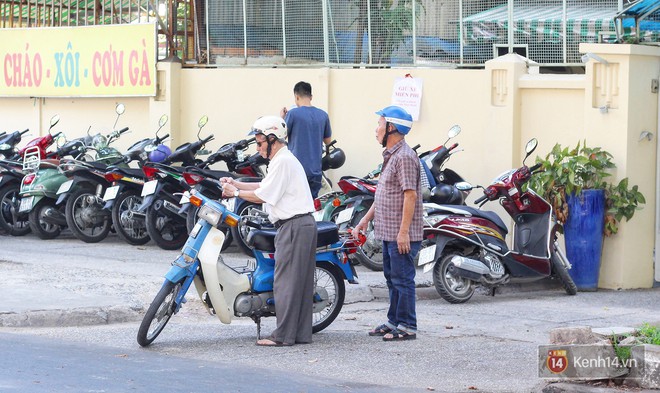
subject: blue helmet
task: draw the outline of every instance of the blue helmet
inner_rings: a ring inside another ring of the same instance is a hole
[[[162,162],[169,157],[171,153],[171,149],[167,146],[162,144],[157,146],[157,148],[149,153],[149,161],[154,162]]]
[[[404,135],[408,134],[412,126],[413,120],[411,115],[404,109],[400,107],[396,106],[388,106],[375,113],[378,115],[384,117],[386,121],[396,125],[397,131]]]

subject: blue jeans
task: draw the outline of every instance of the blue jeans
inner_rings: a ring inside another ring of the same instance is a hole
[[[320,176],[308,176],[307,178],[310,189],[312,196],[314,199],[318,197],[318,194],[322,186],[322,176],[318,175]]]
[[[409,333],[416,333],[417,325],[415,306],[415,283],[414,279],[416,273],[413,259],[419,251],[421,245],[421,241],[410,242],[410,253],[406,254],[399,254],[396,241],[383,241],[383,270],[389,291],[390,304],[387,316],[388,320],[387,326],[391,328],[397,328],[405,331]]]

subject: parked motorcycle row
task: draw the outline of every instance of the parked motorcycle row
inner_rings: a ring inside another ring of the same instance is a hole
[[[139,327],[138,341],[141,346],[150,345],[181,307],[192,281],[209,312],[228,324],[233,317],[251,317],[260,328],[260,318],[275,315],[272,287],[274,271],[274,229],[258,206],[239,198],[221,199],[220,177],[231,177],[246,181],[258,181],[265,176],[267,161],[258,154],[246,153],[255,138],[225,144],[213,153],[203,149],[215,136],[202,134],[209,117],[199,119],[197,141],[183,144],[172,151],[163,143],[170,135],[158,136],[169,118],[161,117],[154,136],[135,142],[124,154],[110,145],[127,132],[129,127],[116,130],[116,124],[125,109],[121,103],[116,107],[117,119],[112,132],[67,140],[62,132],[53,132],[60,119],[54,115],[47,134],[29,141],[23,148],[16,148],[28,130],[0,134],[0,226],[13,237],[33,232],[42,239],[53,239],[68,227],[76,238],[89,243],[100,242],[112,231],[129,244],[140,245],[152,240],[162,249],[182,249]],[[491,290],[511,282],[527,282],[550,277],[557,278],[570,296],[578,291],[567,271],[572,267],[557,243],[557,223],[551,204],[525,186],[539,166],[528,167],[523,163],[537,147],[535,138],[527,144],[522,167],[503,172],[487,187],[468,184],[456,171],[444,167],[459,145],[447,143],[460,134],[460,126],[450,128],[446,142],[436,148],[419,154],[424,206],[424,238],[417,263],[432,273],[434,284],[441,297],[451,303],[468,302],[479,284]],[[318,236],[314,302],[314,333],[326,328],[337,316],[343,305],[345,282],[356,283],[355,264],[361,264],[373,270],[383,270],[381,242],[374,238],[373,226],[355,238],[351,232],[373,204],[380,172],[380,166],[363,177],[343,176],[335,192],[325,175],[323,191],[315,201]],[[485,193],[474,202],[480,206],[497,199],[513,220],[512,250],[506,245],[507,227],[498,214],[465,205],[466,196],[477,187]],[[244,266],[229,266],[221,255],[233,240],[244,253],[255,258]],[[323,171],[341,167],[345,160],[344,152],[333,143],[327,147],[323,159]],[[228,170],[216,170],[209,167],[223,161]]]

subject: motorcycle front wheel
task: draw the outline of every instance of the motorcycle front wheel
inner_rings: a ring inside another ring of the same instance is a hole
[[[139,328],[137,336],[137,341],[140,346],[145,347],[149,345],[157,338],[171,318],[175,310],[175,300],[182,284],[175,284],[169,281],[166,281],[152,302],[143,319]]]
[[[114,202],[112,209],[112,217],[113,225],[119,237],[128,243],[134,245],[142,245],[148,243],[150,238],[146,228],[146,223],[145,214],[137,211],[142,202],[142,198],[136,190],[127,190],[119,195]]]
[[[449,303],[456,304],[467,302],[471,298],[475,291],[475,285],[473,281],[463,277],[458,276],[450,272],[450,267],[454,266],[451,261],[454,256],[463,256],[459,253],[454,251],[442,255],[439,260],[435,263],[433,270],[433,280],[435,288],[441,297]]]
[[[65,212],[66,220],[68,225],[75,237],[87,243],[96,243],[105,239],[110,231],[112,223],[108,212],[103,209],[103,205],[92,190],[81,188],[72,193],[67,200]]]
[[[321,331],[330,325],[336,318],[343,307],[345,296],[345,287],[342,275],[339,271],[337,267],[327,262],[321,262],[316,265],[314,276],[315,287],[313,305],[313,334]]]
[[[9,234],[13,236],[23,236],[27,234],[31,231],[29,224],[28,218],[26,214],[22,214],[23,218],[18,213],[20,198],[19,191],[21,187],[17,184],[8,184],[0,190],[0,228],[4,229]]]

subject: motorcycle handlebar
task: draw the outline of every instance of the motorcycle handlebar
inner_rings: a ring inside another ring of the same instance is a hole
[[[487,195],[484,195],[482,196],[473,202],[476,204],[479,204],[483,202],[488,199]]]
[[[162,137],[157,137],[155,141],[156,146],[158,144],[159,144],[170,136],[170,134],[166,134],[166,135],[161,138]]]
[[[418,144],[411,149],[414,150],[416,153],[418,148],[419,149],[421,146],[421,144]]]
[[[20,132],[20,135],[24,135],[25,133],[29,132],[29,128],[27,129],[26,129]]]
[[[454,143],[451,147],[448,148],[449,151],[451,151],[457,147],[458,147],[459,144],[458,143]]]
[[[541,163],[538,163],[536,164],[530,168],[530,172],[533,172],[539,169],[542,165]]]
[[[214,139],[214,135],[212,134],[210,135],[206,138],[202,140],[202,144],[205,144]]]
[[[119,133],[117,134],[122,134],[128,131],[129,129],[129,127],[125,127],[117,132]]]

